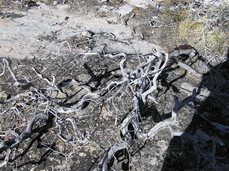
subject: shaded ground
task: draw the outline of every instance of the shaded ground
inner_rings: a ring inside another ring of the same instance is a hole
[[[219,123],[218,127],[219,126],[228,125],[228,85],[227,83],[229,78],[228,67],[228,61],[215,67],[211,68],[210,72],[205,75],[201,82],[200,87],[207,87],[211,93],[209,97],[202,102],[195,104],[196,111],[196,115],[192,118],[192,121],[186,129],[184,134],[180,137],[176,137],[171,140],[164,163],[162,170],[228,170],[228,157],[227,153],[228,149],[228,138],[227,140],[228,127],[229,126],[225,127],[225,131],[220,131],[213,127],[214,124],[209,123],[208,120]]]

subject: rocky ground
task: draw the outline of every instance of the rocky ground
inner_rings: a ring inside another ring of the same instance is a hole
[[[134,140],[128,147],[114,153],[103,170],[134,170],[138,171],[165,170],[228,170],[229,148],[228,135],[229,131],[228,92],[229,88],[228,57],[228,29],[229,23],[228,2],[222,0],[216,1],[190,1],[160,0],[156,1],[144,0],[140,1],[104,0],[93,1],[85,0],[42,0],[38,1],[22,0],[8,0],[0,2],[0,57],[1,61],[0,74],[0,170],[72,170],[81,171],[97,169],[102,170],[99,166],[99,161],[105,161],[111,147],[118,142],[125,142],[125,135],[121,135],[124,120],[134,113],[133,92],[129,87],[138,90],[137,81],[119,85],[110,89],[108,93],[98,98],[86,100],[80,108],[72,110],[71,106],[78,105],[88,91],[97,92],[113,82],[124,79],[122,67],[130,74],[141,66],[139,59],[144,61],[156,54],[170,52],[181,45],[191,45],[199,54],[190,59],[184,56],[180,59],[202,76],[198,76],[174,63],[163,68],[156,82],[157,88],[152,94],[156,101],[148,99],[147,103],[139,103],[141,116],[139,123],[142,132],[148,132],[171,117],[174,107],[178,103],[174,97],[178,98],[180,102],[193,96],[193,89],[199,90],[197,96],[189,103],[185,104],[177,112],[176,122],[156,133],[153,137],[143,140],[134,135],[134,129],[129,125],[128,129]],[[125,65],[122,65],[123,58],[111,56],[120,53],[126,55]],[[47,119],[32,119],[40,113],[44,113]],[[152,86],[155,75],[148,76]],[[76,80],[77,84],[69,84],[72,80]],[[23,137],[19,144],[14,142],[19,142],[18,137]],[[157,65],[157,59],[152,65]],[[30,133],[28,137],[24,133]]]

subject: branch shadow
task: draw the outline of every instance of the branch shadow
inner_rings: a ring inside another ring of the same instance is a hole
[[[108,78],[112,76],[112,72],[119,70],[119,68],[118,68],[108,71],[108,69],[107,69],[103,72],[97,75],[94,72],[90,66],[88,66],[85,62],[83,66],[84,66],[84,67],[87,71],[91,78],[90,79],[86,84],[88,84],[88,86],[91,82],[95,82],[96,83],[94,89],[96,89],[102,84],[102,80]]]
[[[226,129],[224,130],[219,128],[224,128],[229,126],[229,48],[228,50],[227,61],[214,67],[212,67],[210,71],[204,75],[198,89],[203,88],[207,88],[210,94],[207,98],[202,101],[196,102],[194,104],[196,111],[192,120],[189,126],[181,136],[177,137],[173,137],[168,148],[166,152],[165,157],[161,171],[175,171],[198,170],[229,170],[229,142],[228,135],[229,131]]]
[[[111,170],[112,166],[115,165],[115,159],[116,161],[119,166],[119,168],[120,168],[124,171],[129,171],[129,166],[130,160],[128,156],[129,156],[128,153],[129,152],[125,149],[121,149],[123,150],[120,150],[115,153],[113,158],[109,161],[108,166],[108,170]]]
[[[29,139],[26,141],[30,141],[28,145],[19,153],[14,156],[13,158],[8,160],[8,162],[12,163],[16,163],[17,160],[24,160],[24,162],[20,163],[15,167],[20,168],[26,165],[30,164],[34,164],[38,165],[46,161],[48,158],[53,152],[53,151],[56,147],[56,143],[54,142],[51,144],[46,144],[45,146],[41,144],[42,140],[42,136],[49,131],[50,127],[51,129],[53,125],[54,114],[53,116],[51,113],[49,113],[48,118],[45,124],[43,125],[33,129],[31,135],[24,139]],[[35,146],[35,142],[37,142],[38,143],[36,148],[40,148],[41,150],[43,147],[43,150],[48,148],[48,150],[43,153],[38,160],[33,159],[25,161],[23,158],[30,153],[31,149],[32,151],[34,147],[32,146]],[[4,142],[7,144],[12,145],[12,143],[15,143],[15,138]],[[19,147],[20,146],[24,146],[20,143],[16,145],[17,150]],[[1,157],[0,160],[4,160],[5,158],[6,157]],[[6,149],[4,149],[0,151],[0,155],[2,151]],[[35,135],[33,138],[33,134]]]

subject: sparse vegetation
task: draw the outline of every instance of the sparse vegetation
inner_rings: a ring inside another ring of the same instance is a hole
[[[167,9],[165,13],[173,19],[174,21],[179,22],[180,22],[186,19],[188,16],[189,11],[186,9],[180,9],[178,8],[173,10]]]

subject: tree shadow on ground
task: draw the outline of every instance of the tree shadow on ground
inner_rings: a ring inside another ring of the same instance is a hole
[[[182,135],[178,137],[173,137],[167,150],[165,158],[162,169],[162,171],[170,171],[203,170],[229,170],[229,141],[228,137],[229,129],[228,131],[229,121],[229,54],[227,55],[227,61],[212,68],[203,78],[198,89],[202,88],[206,88],[210,91],[210,95],[204,100],[200,102],[195,102],[194,105],[196,111],[193,118],[191,123]],[[178,114],[179,117],[179,111]]]

